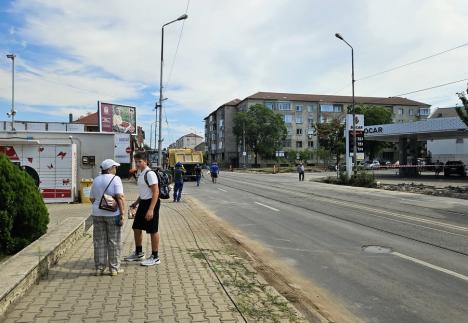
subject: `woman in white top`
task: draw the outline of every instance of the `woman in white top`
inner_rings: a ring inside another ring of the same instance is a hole
[[[111,159],[106,159],[101,164],[101,174],[96,177],[91,188],[90,197],[92,204],[94,257],[96,270],[96,275],[102,275],[108,266],[111,276],[114,276],[123,271],[120,267],[121,241],[121,226],[123,225],[124,213],[124,201],[123,186],[120,177],[115,175],[117,168],[120,164]],[[117,202],[118,208],[115,212],[102,209],[99,207],[102,198],[104,194],[113,196]]]

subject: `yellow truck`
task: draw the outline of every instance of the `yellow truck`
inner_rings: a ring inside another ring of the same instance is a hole
[[[188,148],[172,148],[168,150],[168,165],[171,170],[173,170],[177,162],[181,162],[185,168],[186,172],[184,176],[184,180],[195,180],[195,173],[194,168],[198,163],[201,167],[203,163],[203,152],[197,151],[192,150],[194,149]]]

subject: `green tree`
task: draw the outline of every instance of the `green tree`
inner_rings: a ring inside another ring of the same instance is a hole
[[[387,107],[375,105],[360,105],[356,107],[356,114],[364,114],[364,122],[365,126],[378,125],[383,124],[387,124],[392,123],[393,119],[393,111]],[[381,149],[388,146],[388,143],[376,141],[364,141],[364,148],[365,152],[369,155],[370,159],[373,159]]]
[[[0,154],[0,252],[7,254],[12,254],[20,250],[38,238],[46,232],[49,219],[47,209],[37,188],[33,180],[27,173],[16,166],[3,154]]]
[[[328,123],[317,123],[314,128],[316,129],[320,147],[327,149],[331,154],[335,156],[336,160],[336,165],[339,166],[340,161],[340,157],[345,151],[344,129],[345,125],[341,123],[339,119],[334,119]]]
[[[456,107],[456,111],[461,120],[468,126],[468,100],[464,92],[459,92],[461,93],[457,93],[459,97],[463,104],[463,107]],[[467,90],[467,95],[468,93],[468,88]]]
[[[248,111],[236,113],[233,120],[234,123],[233,132],[239,142],[242,139],[245,132],[245,140],[247,147],[255,153],[255,164],[258,165],[258,156],[265,158],[272,158],[277,150],[278,150],[283,146],[283,142],[287,134],[287,130],[281,115],[277,114],[271,110],[260,104],[255,105],[250,107]]]

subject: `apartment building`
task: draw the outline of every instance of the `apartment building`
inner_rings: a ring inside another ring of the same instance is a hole
[[[246,111],[252,105],[261,104],[283,116],[288,132],[282,151],[286,152],[290,150],[300,151],[308,149],[312,150],[318,148],[318,140],[314,128],[315,123],[325,123],[337,118],[344,120],[347,110],[352,104],[352,96],[341,96],[263,92],[259,92],[240,100],[229,101],[229,114],[222,119],[224,123],[232,123],[233,111]],[[393,122],[397,123],[415,121],[425,119],[430,115],[430,105],[420,102],[398,97],[383,98],[379,97],[355,97],[356,105],[363,105],[382,106],[391,110],[393,115]],[[206,128],[206,140],[210,137],[217,138],[210,127],[209,118],[220,111],[224,111],[226,104],[205,118]],[[223,146],[230,145],[230,151],[237,151],[239,161],[242,157],[236,143],[236,139],[232,134],[232,125],[231,134],[232,142],[223,141]],[[217,156],[217,147],[211,145],[210,155]],[[250,163],[251,157],[247,162]]]
[[[236,138],[233,133],[233,119],[234,115],[237,111],[237,105],[241,100],[236,99],[223,104],[205,118],[205,150],[207,154],[207,161],[210,162],[216,161],[221,165],[225,167],[231,165],[238,168],[239,162],[238,144]]]
[[[191,148],[193,149],[200,144],[203,143],[204,139],[203,137],[193,133],[189,133],[189,134],[183,136],[176,140],[175,145],[174,143],[174,148]]]

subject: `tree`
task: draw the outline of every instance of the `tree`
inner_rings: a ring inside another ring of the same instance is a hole
[[[271,110],[260,104],[255,105],[250,107],[248,111],[236,113],[233,119],[234,125],[233,132],[239,142],[240,142],[245,134],[245,142],[248,148],[254,152],[255,156],[255,164],[258,165],[258,156],[265,158],[272,158],[277,150],[281,149],[282,146],[287,134],[287,130],[281,115],[277,114]]]
[[[20,250],[38,238],[46,232],[49,219],[47,209],[33,179],[27,173],[16,166],[3,154],[0,154],[0,252],[8,254],[12,254]]]
[[[459,92],[461,93],[457,93],[459,97],[463,104],[463,107],[456,107],[456,111],[461,120],[468,126],[468,100],[464,92]],[[468,93],[468,88],[467,90],[467,95]]]
[[[315,126],[320,146],[328,150],[332,154],[336,157],[336,166],[339,167],[340,157],[345,151],[344,128],[344,124],[341,123],[339,119],[334,119],[328,123],[317,123]]]
[[[360,105],[356,107],[356,114],[364,114],[364,122],[365,126],[378,125],[383,124],[387,124],[392,123],[393,119],[393,111],[390,109],[383,106],[373,105]],[[388,144],[384,142],[372,141],[364,141],[364,149],[368,154],[371,159],[383,148],[387,146]]]

